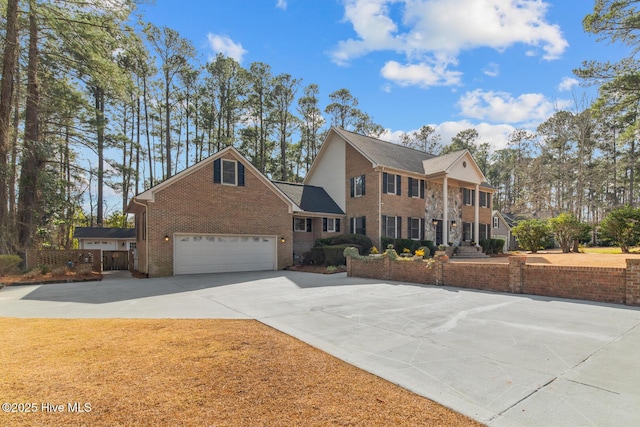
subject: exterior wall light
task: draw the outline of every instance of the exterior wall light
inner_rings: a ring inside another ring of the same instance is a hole
[[[432,222],[433,225],[436,226],[437,226],[439,221],[437,219],[433,219]]]
[[[457,226],[457,224],[455,220],[453,220],[451,224],[452,228],[456,228]]]
[[[168,242],[170,239],[171,238],[167,235],[164,236],[164,241]]]
[[[287,240],[283,237],[281,237],[280,241],[281,243],[285,243],[286,241]]]

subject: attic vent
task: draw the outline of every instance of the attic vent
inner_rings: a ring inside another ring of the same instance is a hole
[[[466,161],[463,161],[463,168],[466,168],[467,166],[467,165]]]

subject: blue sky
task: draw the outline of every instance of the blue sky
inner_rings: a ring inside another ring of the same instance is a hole
[[[235,58],[246,68],[255,60],[269,64],[274,74],[287,73],[302,80],[303,85],[319,84],[323,109],[328,102],[328,94],[344,86],[360,101],[359,107],[387,130],[383,138],[396,141],[400,132],[411,132],[427,124],[435,126],[445,144],[460,130],[473,127],[479,131],[482,142],[490,142],[494,148],[504,148],[509,133],[518,128],[533,129],[559,108],[582,108],[595,98],[595,89],[580,86],[571,72],[585,60],[615,60],[627,54],[627,49],[601,42],[583,31],[581,21],[594,8],[592,0],[215,0],[156,0],[154,4],[139,7],[144,19],[157,25],[171,27],[193,42],[203,63],[219,52]]]

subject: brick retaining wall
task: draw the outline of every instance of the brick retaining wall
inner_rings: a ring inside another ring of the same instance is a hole
[[[430,268],[423,262],[403,262],[391,260],[387,257],[363,260],[347,257],[347,271],[349,276],[436,285],[452,286],[465,288],[584,300],[640,306],[640,260],[627,260],[627,268],[571,267],[566,266],[526,264],[526,257],[513,256],[509,260],[509,264],[491,263],[455,262],[451,263],[438,261]]]

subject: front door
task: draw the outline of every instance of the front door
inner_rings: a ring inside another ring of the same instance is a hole
[[[468,242],[473,241],[474,237],[473,223],[465,222],[463,222],[463,233],[462,240],[466,242]]]
[[[434,227],[435,227],[436,235],[436,240],[435,242],[436,246],[442,244],[444,244],[443,239],[443,221],[441,220],[437,220],[437,222]]]

